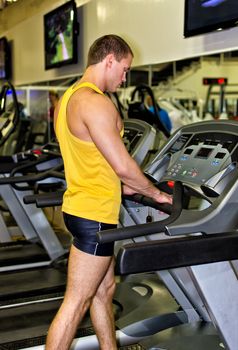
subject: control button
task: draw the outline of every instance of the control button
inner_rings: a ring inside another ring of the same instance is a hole
[[[170,188],[173,188],[174,186],[174,181],[168,181],[167,184]]]
[[[218,166],[220,163],[220,161],[216,159],[217,160],[213,160],[211,164],[213,166]]]
[[[196,177],[198,174],[198,172],[194,171],[192,173],[192,177]]]
[[[187,171],[185,169],[182,173],[183,176],[187,174]]]
[[[188,156],[184,155],[180,157],[180,160],[185,161],[189,158]]]

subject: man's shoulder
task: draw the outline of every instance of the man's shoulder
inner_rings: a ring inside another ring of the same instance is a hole
[[[88,87],[82,87],[75,91],[73,95],[71,96],[71,100],[74,101],[76,100],[79,103],[92,103],[92,101],[98,101],[102,103],[107,103],[108,100],[106,96],[95,91]]]

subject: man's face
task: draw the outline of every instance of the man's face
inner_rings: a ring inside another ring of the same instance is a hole
[[[110,77],[108,83],[108,91],[112,92],[116,91],[118,87],[120,87],[122,83],[126,81],[126,75],[130,68],[132,61],[133,57],[129,54],[129,55],[124,58],[123,58],[118,62],[113,55],[112,63],[110,69]]]

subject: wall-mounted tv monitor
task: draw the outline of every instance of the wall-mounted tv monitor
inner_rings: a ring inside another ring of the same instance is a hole
[[[44,15],[44,35],[45,57],[45,69],[50,69],[55,67],[59,67],[73,63],[77,63],[77,39],[78,33],[77,10],[76,5],[74,1],[70,1],[50,12]]]
[[[10,51],[10,47],[9,43],[6,38],[7,37],[3,37],[1,38],[0,39],[0,78],[1,80],[5,80],[10,79],[11,71],[11,64]]]
[[[238,4],[237,0],[185,0],[185,7],[184,30],[184,36],[188,37],[213,31],[227,29],[238,25]]]

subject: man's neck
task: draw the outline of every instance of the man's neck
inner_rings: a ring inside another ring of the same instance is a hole
[[[80,82],[88,82],[92,83],[97,86],[100,90],[104,92],[106,88],[105,79],[103,78],[102,69],[101,72],[98,65],[94,65],[89,67],[88,67],[80,80]]]

